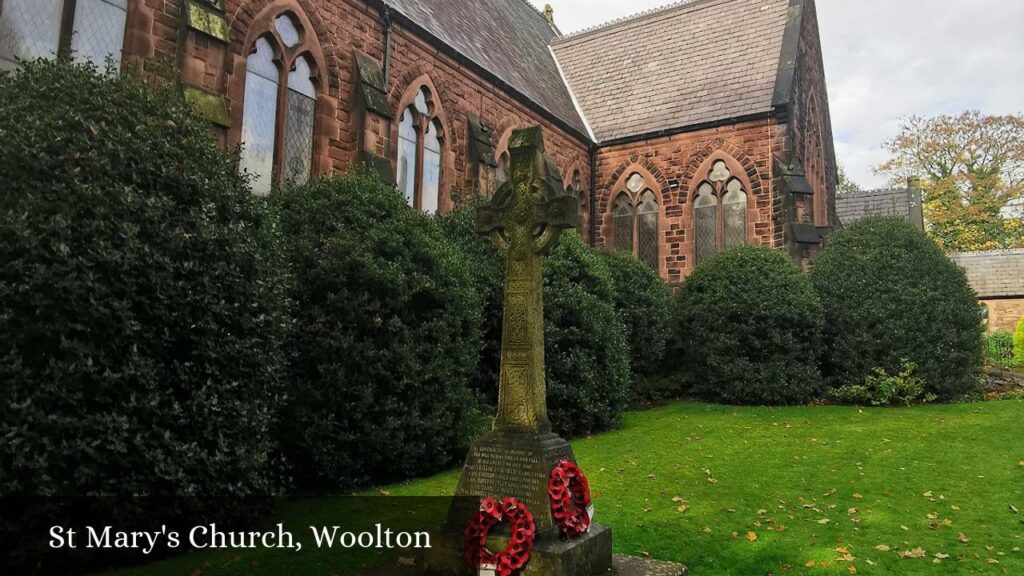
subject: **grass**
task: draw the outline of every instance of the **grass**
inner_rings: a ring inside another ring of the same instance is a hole
[[[1024,403],[1015,400],[984,403],[925,406],[906,409],[829,407],[739,408],[682,403],[627,416],[621,430],[573,442],[574,450],[594,489],[597,522],[613,526],[615,551],[686,563],[694,575],[751,576],[766,574],[1024,574],[1024,524],[1014,508],[1024,509],[1024,453],[1019,424],[1024,418]],[[266,574],[342,574],[345,561],[313,549],[299,554],[256,552],[244,557],[194,553],[143,568],[119,572],[119,576],[198,574],[221,576],[252,573],[252,562],[262,562]],[[329,521],[333,498],[288,503],[280,514],[285,521],[304,525]],[[393,496],[449,494],[454,488],[458,472],[387,488]],[[919,558],[901,558],[901,553],[922,554]]]

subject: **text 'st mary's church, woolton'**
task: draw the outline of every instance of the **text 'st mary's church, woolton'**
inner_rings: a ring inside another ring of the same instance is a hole
[[[836,222],[835,208],[836,166],[814,0],[695,0],[675,4],[566,36],[557,29],[550,9],[539,11],[525,0],[0,0],[0,68],[14,67],[17,60],[64,52],[102,64],[108,57],[125,71],[163,79],[174,76],[226,145],[244,144],[242,166],[253,174],[256,192],[367,162],[398,187],[417,210],[445,212],[472,195],[488,195],[505,176],[512,129],[539,124],[569,192],[578,199],[582,236],[589,242],[632,252],[670,282],[682,281],[701,259],[735,244],[761,244],[781,248],[805,262]]]

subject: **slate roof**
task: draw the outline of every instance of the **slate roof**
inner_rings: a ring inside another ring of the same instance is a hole
[[[551,48],[598,142],[728,119],[771,111],[790,0],[693,0],[555,40]]]
[[[905,188],[897,188],[895,189],[887,189],[871,190],[840,194],[836,195],[836,210],[840,220],[843,224],[848,225],[866,216],[875,215],[887,215],[898,216],[905,219],[910,219],[911,203],[911,197],[910,190]]]
[[[384,0],[387,4],[465,57],[482,67],[579,132],[587,133],[548,46],[558,34],[545,17],[525,0]]]
[[[1015,297],[1024,296],[1024,249],[955,253],[949,256],[965,269],[970,282],[980,298]]]

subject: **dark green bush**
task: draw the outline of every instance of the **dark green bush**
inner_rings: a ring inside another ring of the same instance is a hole
[[[544,282],[545,350],[548,409],[553,426],[561,435],[574,436],[614,428],[620,423],[621,416],[630,398],[629,352],[623,325],[615,310],[615,290],[608,267],[596,252],[584,244],[576,232],[565,232],[545,260]]]
[[[985,352],[985,364],[997,367],[1011,367],[1015,365],[1014,344],[1014,336],[1008,332],[994,332],[984,334]]]
[[[920,231],[899,218],[870,217],[859,221],[833,235],[814,261],[811,279],[825,309],[823,372],[831,388],[860,384],[878,367],[889,374],[899,372],[902,358],[915,364],[928,392],[943,400],[953,399],[977,390],[982,362],[982,331],[976,297],[963,271]]]
[[[482,202],[477,201],[439,217],[439,224],[446,239],[455,245],[468,261],[468,270],[472,277],[482,304],[481,321],[481,345],[476,374],[471,380],[471,387],[485,404],[497,406],[497,383],[499,379],[505,261],[503,253],[496,249],[490,241],[477,233],[475,225],[476,209]]]
[[[666,343],[670,334],[669,310],[671,297],[669,288],[654,271],[631,254],[622,251],[600,250],[600,254],[608,265],[615,290],[615,307],[623,322],[630,353],[631,366],[635,383],[641,378],[651,377],[662,370]]]
[[[474,407],[467,383],[475,371],[479,346],[480,304],[465,261],[454,245],[444,240],[434,219],[410,208],[396,189],[371,176],[355,173],[316,182],[275,196],[291,273],[292,328],[286,347],[290,396],[283,420],[282,442],[300,487],[315,489],[351,488],[370,482],[385,482],[444,470],[464,446]]]
[[[765,247],[740,247],[715,255],[696,268],[677,293],[673,313],[674,339],[668,360],[684,386],[706,400],[735,404],[777,405],[806,403],[821,391],[818,364],[822,323],[821,306],[806,277],[785,254]]]
[[[200,522],[214,507],[223,519],[228,501],[266,502],[277,490],[270,433],[279,393],[280,291],[267,241],[271,229],[231,157],[219,150],[205,122],[195,119],[178,92],[148,89],[141,81],[99,75],[90,67],[42,61],[25,63],[20,71],[0,77],[0,300],[0,496],[109,497],[128,515],[131,496],[151,496],[150,504],[186,497],[191,521]],[[172,522],[166,509],[132,510]],[[121,517],[93,518],[117,523]]]

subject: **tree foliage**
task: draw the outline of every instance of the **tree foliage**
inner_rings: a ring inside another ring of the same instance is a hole
[[[840,164],[837,168],[838,172],[837,189],[837,194],[842,195],[858,193],[862,188],[848,175],[844,166]]]
[[[1019,218],[1007,216],[1007,206],[1024,199],[1024,116],[983,116],[979,111],[970,111],[956,116],[912,117],[905,120],[898,135],[885,145],[893,157],[876,168],[879,173],[887,175],[901,185],[911,176],[921,176],[924,189],[924,207],[928,233],[941,247],[949,251],[983,250],[1020,247],[1024,246],[1024,225]]]

